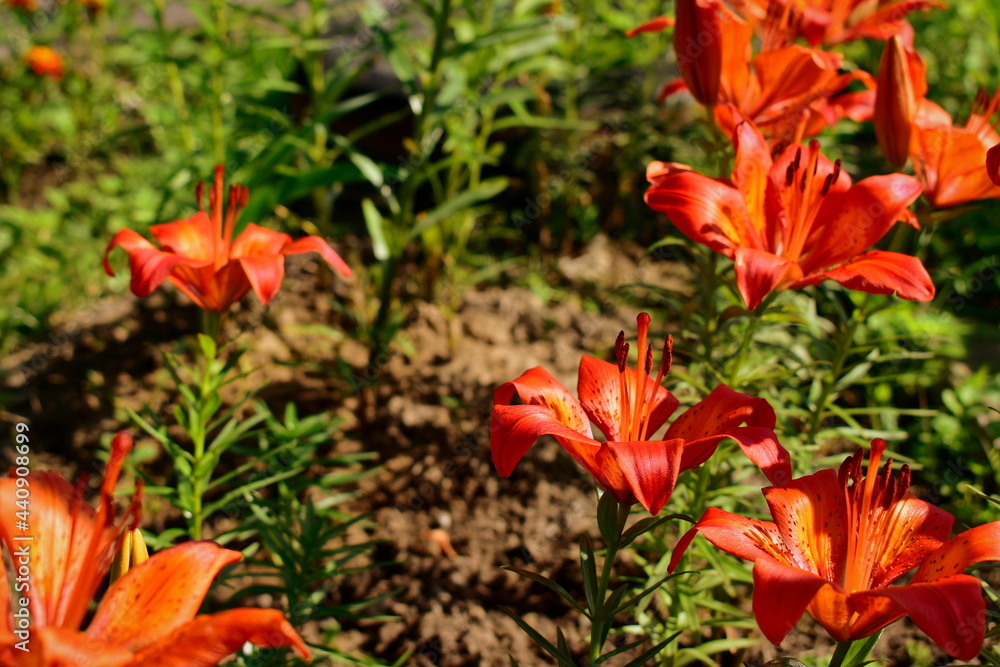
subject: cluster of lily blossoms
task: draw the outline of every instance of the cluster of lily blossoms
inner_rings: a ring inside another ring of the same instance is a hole
[[[943,109],[926,98],[925,66],[913,46],[913,31],[905,19],[906,12],[943,6],[936,2],[863,2],[844,0],[825,2],[739,2],[736,10],[716,0],[678,0],[676,18],[660,17],[630,31],[630,36],[674,27],[674,46],[681,78],[666,84],[661,99],[685,90],[710,111],[710,118],[721,133],[731,139],[737,158],[730,178],[711,178],[680,164],[655,162],[648,166],[647,205],[663,213],[687,237],[733,259],[738,288],[749,309],[757,308],[771,292],[813,285],[828,279],[859,291],[925,301],[934,297],[934,287],[920,259],[872,248],[899,221],[918,227],[921,223],[909,207],[923,195],[934,218],[948,218],[947,209],[985,199],[1000,198],[1000,149],[991,154],[989,170],[987,152],[1000,142],[995,126],[1000,94],[980,94],[965,125],[956,125]],[[895,174],[868,177],[854,184],[839,162],[829,160],[809,138],[843,118],[873,122],[883,153],[895,168],[911,162],[914,175]],[[821,49],[859,38],[887,39],[877,76],[858,70],[842,72],[843,54]],[[752,37],[759,34],[761,49],[752,54]],[[809,46],[792,43],[803,37]],[[863,90],[848,88],[854,82]]]
[[[648,166],[646,201],[688,238],[732,259],[736,288],[749,310],[762,309],[776,292],[832,281],[853,290],[927,302],[935,296],[935,287],[920,258],[874,247],[898,222],[916,227],[953,216],[953,207],[1000,196],[1000,94],[979,93],[970,117],[961,126],[927,97],[926,67],[914,47],[907,13],[944,6],[931,0],[738,0],[676,0],[676,17],[656,17],[629,32],[629,37],[671,29],[680,78],[664,85],[660,101],[685,91],[707,109],[708,119],[731,142],[736,161],[728,178],[715,178],[678,163],[654,162]],[[490,444],[497,471],[506,478],[538,437],[550,434],[593,478],[598,487],[624,505],[638,503],[655,515],[668,503],[680,474],[705,462],[723,439],[733,439],[772,484],[763,490],[773,521],[750,519],[712,507],[677,543],[669,568],[673,571],[698,533],[727,553],[753,562],[753,612],[764,636],[778,645],[806,611],[841,643],[869,637],[906,614],[945,652],[964,661],[976,657],[985,639],[986,607],[980,582],[963,571],[976,563],[1000,559],[1000,521],[951,536],[953,516],[909,493],[910,471],[882,461],[887,444],[875,439],[867,456],[861,449],[839,467],[792,479],[790,458],[774,432],[775,414],[768,402],[720,386],[662,430],[679,403],[661,383],[670,367],[670,338],[654,378],[647,314],[638,318],[639,369],[628,368],[628,345],[620,334],[611,363],[584,356],[579,368],[578,400],[543,368],[534,368],[495,390]],[[824,155],[813,136],[844,118],[873,123],[882,153],[895,170],[911,163],[913,175],[894,173],[853,180],[840,163]],[[885,40],[879,72],[843,71],[843,55],[827,49],[854,39]],[[909,208],[923,196],[926,203],[918,215]],[[596,440],[590,423],[596,424],[607,440]]]

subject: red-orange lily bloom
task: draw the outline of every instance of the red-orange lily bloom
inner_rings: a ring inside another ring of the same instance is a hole
[[[332,267],[346,277],[351,275],[350,268],[322,238],[310,236],[295,241],[287,234],[276,232],[250,223],[238,237],[233,238],[239,212],[247,202],[247,187],[237,185],[230,188],[227,213],[223,214],[223,167],[215,169],[215,180],[209,194],[209,211],[202,210],[188,218],[171,223],[152,226],[150,230],[160,245],[160,249],[134,231],[127,229],[117,232],[104,253],[104,267],[109,276],[114,274],[107,257],[111,250],[121,245],[129,254],[132,292],[139,297],[147,296],[167,278],[201,308],[208,311],[223,312],[252,289],[265,306],[279,291],[284,274],[285,256],[316,251]],[[199,206],[202,206],[202,187],[200,183],[197,191]]]
[[[206,667],[216,664],[248,641],[265,647],[291,646],[306,658],[310,651],[279,610],[233,609],[210,615],[196,615],[213,579],[225,565],[241,560],[241,554],[209,542],[190,542],[161,551],[111,584],[85,631],[81,629],[91,601],[110,566],[117,537],[138,505],[116,522],[112,493],[132,439],[121,433],[115,438],[100,489],[98,510],[84,502],[81,483],[75,487],[55,472],[32,472],[23,478],[28,485],[20,487],[16,476],[0,480],[0,505],[6,510],[0,518],[0,543],[14,564],[19,586],[14,593],[6,580],[6,568],[0,567],[0,665],[6,667]],[[17,490],[28,489],[28,530],[16,523]]]
[[[790,458],[774,435],[775,413],[765,400],[746,396],[723,385],[675,419],[659,441],[652,438],[678,407],[678,400],[660,384],[671,364],[671,339],[668,335],[657,376],[651,376],[653,361],[652,345],[647,346],[649,316],[643,312],[638,318],[638,353],[645,370],[627,368],[629,346],[620,332],[615,348],[617,365],[584,355],[579,366],[578,387],[579,401],[543,367],[532,368],[513,381],[501,385],[494,393],[491,423],[491,447],[494,464],[501,476],[508,477],[529,448],[543,435],[552,435],[595,480],[602,489],[624,504],[641,503],[651,514],[657,514],[669,499],[680,472],[699,465],[709,458],[723,439],[732,438],[773,483],[790,479]],[[607,440],[595,440],[590,422],[596,424]]]
[[[870,116],[871,104],[866,97],[851,93],[839,95],[852,81],[859,80],[870,86],[870,76],[861,71],[841,73],[843,56],[838,53],[821,51],[797,45],[783,45],[778,35],[758,54],[751,59],[753,30],[747,22],[720,3],[704,2],[686,10],[686,22],[682,20],[682,4],[678,4],[678,20],[675,32],[675,46],[679,66],[690,60],[693,65],[687,70],[680,68],[684,78],[667,83],[660,96],[661,100],[685,89],[711,110],[721,130],[731,136],[737,123],[744,119],[751,120],[770,141],[796,142],[815,135],[844,116],[863,121]],[[692,34],[685,35],[682,27],[696,19],[705,25],[699,39],[709,42],[708,36],[718,36],[705,46]],[[670,23],[657,19],[641,25],[629,32],[629,36],[665,29]],[[681,49],[698,55],[697,60],[685,54]],[[700,69],[693,70],[696,62]]]
[[[786,6],[796,14],[794,20],[784,22],[784,26],[791,26],[811,44],[830,46],[861,38],[867,38],[883,40],[908,30],[906,15],[914,11],[947,7],[945,3],[932,0],[804,0],[741,0],[735,3],[742,8],[748,17],[761,25],[760,30],[766,31],[771,21],[782,13],[773,11],[773,5],[778,4]]]
[[[763,635],[778,645],[807,610],[838,642],[868,637],[906,614],[943,650],[964,661],[977,655],[984,638],[986,612],[980,582],[962,572],[971,565],[985,560],[1000,560],[1000,522],[989,523],[949,538],[954,518],[950,514],[908,493],[910,474],[906,465],[894,475],[890,459],[879,473],[878,466],[886,446],[883,440],[873,440],[866,476],[862,474],[863,450],[848,458],[838,472],[829,469],[763,490],[774,522],[749,519],[712,507],[677,544],[669,567],[672,572],[697,532],[726,552],[754,562],[753,611]],[[893,582],[916,567],[916,572],[906,585],[892,586]]]
[[[814,285],[829,278],[851,289],[878,294],[896,294],[907,299],[925,301],[934,297],[934,285],[919,259],[898,253],[868,249],[883,236],[896,221],[907,215],[907,208],[919,195],[922,187],[913,177],[897,174],[869,177],[853,185],[848,174],[821,154],[815,141],[807,147],[791,145],[774,160],[763,137],[749,122],[738,125],[735,136],[736,160],[732,180],[709,178],[682,165],[653,162],[646,173],[651,185],[645,196],[647,204],[666,215],[685,236],[735,260],[736,284],[749,309],[756,308],[771,291]]]
[[[964,126],[953,126],[949,115],[938,106],[926,100],[921,103],[927,111],[916,120],[910,147],[910,152],[916,176],[924,184],[924,194],[935,208],[946,208],[980,200],[1000,198],[1000,188],[991,179],[987,165],[988,151],[1000,142],[1000,135],[994,127],[993,120],[1000,108],[1000,88],[991,96],[982,92],[977,97],[973,111]],[[916,75],[926,91],[921,72]]]

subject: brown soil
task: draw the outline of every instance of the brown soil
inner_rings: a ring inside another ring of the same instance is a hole
[[[509,480],[498,478],[489,457],[488,422],[492,390],[530,367],[541,364],[572,389],[580,354],[607,351],[617,331],[634,327],[634,310],[619,303],[605,303],[602,313],[587,313],[577,302],[549,303],[522,288],[490,288],[462,293],[455,308],[419,303],[398,341],[379,358],[377,368],[367,369],[368,351],[348,338],[339,343],[302,326],[321,323],[338,330],[349,326],[330,305],[326,275],[315,275],[315,264],[303,260],[291,271],[280,300],[265,313],[249,297],[226,330],[234,334],[241,322],[248,329],[236,339],[250,348],[248,364],[267,364],[249,382],[270,381],[263,395],[276,409],[295,399],[303,415],[330,409],[347,419],[337,449],[378,451],[384,470],[364,481],[352,511],[375,511],[376,536],[385,540],[375,557],[399,565],[354,576],[340,587],[359,599],[399,589],[399,593],[373,610],[398,616],[398,620],[354,623],[341,635],[344,645],[389,661],[414,648],[413,666],[507,666],[511,655],[524,667],[548,663],[500,607],[512,608],[550,638],[560,626],[573,646],[582,646],[589,630],[552,593],[500,567],[505,564],[531,567],[581,595],[576,544],[584,532],[597,536],[592,484],[553,441],[543,441],[529,453]],[[69,318],[50,337],[3,361],[0,395],[8,401],[2,419],[28,418],[39,464],[67,469],[88,467],[99,438],[123,426],[121,406],[162,408],[170,399],[169,384],[154,349],[198,330],[198,312],[162,290],[142,303],[128,297],[113,297]],[[603,273],[587,267],[628,267],[627,275],[656,274],[657,280],[681,282],[678,267],[638,261],[638,250],[615,248],[601,240],[583,260],[563,262],[561,278],[592,289]],[[804,620],[786,642],[782,655],[824,654],[830,650],[825,634]],[[878,653],[895,664],[909,664],[905,644],[920,632],[899,622],[889,629]],[[766,642],[758,650],[720,657],[720,664],[760,663],[778,653]],[[358,304],[360,286],[334,283],[335,299]],[[167,511],[148,518],[156,530],[177,519]],[[332,372],[338,358],[351,366],[353,378]],[[164,465],[163,458],[146,463],[152,471]]]

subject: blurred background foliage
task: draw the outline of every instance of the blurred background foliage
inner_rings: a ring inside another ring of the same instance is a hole
[[[798,474],[841,460],[844,452],[881,435],[899,459],[914,465],[919,492],[973,525],[993,517],[972,486],[994,496],[1000,489],[1000,380],[1000,203],[987,201],[902,239],[924,257],[939,292],[931,305],[864,296],[826,287],[781,295],[761,322],[751,320],[733,293],[731,265],[690,243],[643,203],[645,165],[653,159],[683,162],[714,176],[727,172],[727,158],[689,97],[657,104],[661,85],[678,76],[667,33],[625,38],[625,30],[655,16],[673,13],[672,3],[559,0],[395,0],[359,2],[153,2],[109,4],[97,13],[74,2],[45,4],[33,14],[0,7],[0,333],[0,354],[46,338],[54,325],[88,302],[127,290],[127,271],[111,280],[100,269],[101,252],[114,233],[191,215],[191,189],[221,163],[252,195],[240,222],[256,221],[295,235],[316,232],[332,240],[358,274],[368,300],[347,312],[374,357],[391,342],[413,304],[421,299],[455,301],[464,289],[487,283],[527,285],[549,299],[580,298],[580,290],[555,269],[558,258],[580,254],[598,235],[650,248],[651,259],[697,268],[692,284],[682,292],[636,280],[610,293],[583,292],[584,309],[606,309],[610,299],[648,309],[678,337],[679,368],[670,389],[688,398],[721,380],[768,398],[778,408],[781,441],[802,457]],[[980,86],[992,93],[1000,78],[1000,7],[991,0],[971,0],[913,18],[917,47],[928,64],[929,96],[963,122]],[[733,509],[760,501],[741,463],[719,463],[680,487],[677,502],[693,512],[728,489]],[[887,172],[870,126],[844,121],[821,136],[825,152],[856,176]],[[665,589],[659,602],[674,620],[638,619],[645,631],[663,637],[704,615],[677,607],[699,591],[678,596]],[[60,82],[38,77],[22,61],[31,44],[49,44],[64,55],[67,70]],[[849,66],[875,71],[882,45],[855,41],[844,48]],[[660,574],[670,534],[647,546],[649,579]],[[731,588],[747,571],[720,564],[715,581],[689,585]],[[853,346],[839,343],[852,316],[858,319]],[[325,509],[295,505],[305,526]],[[682,665],[712,652],[705,648],[675,659]],[[715,601],[715,611],[739,617],[737,608]],[[749,328],[758,342],[741,355]]]

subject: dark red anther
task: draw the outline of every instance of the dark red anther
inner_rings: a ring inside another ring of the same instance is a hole
[[[624,373],[626,369],[629,355],[629,350],[630,348],[628,343],[624,343],[621,349],[621,353],[619,354],[617,359],[619,372]]]
[[[827,195],[830,190],[832,186],[833,180],[833,173],[827,175],[824,181],[824,184],[821,190],[821,195],[823,196]]]
[[[673,340],[672,335],[668,334],[665,339],[661,361],[663,368],[663,375],[666,376],[670,371],[672,364],[672,354]]]
[[[651,372],[653,361],[653,349],[651,343],[647,347],[645,363],[645,374],[649,375]]]
[[[622,351],[625,345],[625,335],[624,331],[620,331],[616,339],[614,349],[615,359],[619,364],[622,356]]]
[[[204,182],[199,182],[196,186],[195,191],[196,199],[199,209],[204,210],[203,200],[204,188]]]
[[[795,169],[793,164],[790,164],[786,170],[786,187],[790,187],[794,184]]]
[[[834,183],[839,179],[841,169],[841,160],[837,159],[834,164],[834,169],[832,174]]]
[[[899,471],[899,478],[896,489],[897,501],[908,493],[909,488],[911,481],[911,471],[908,465],[904,464]]]

